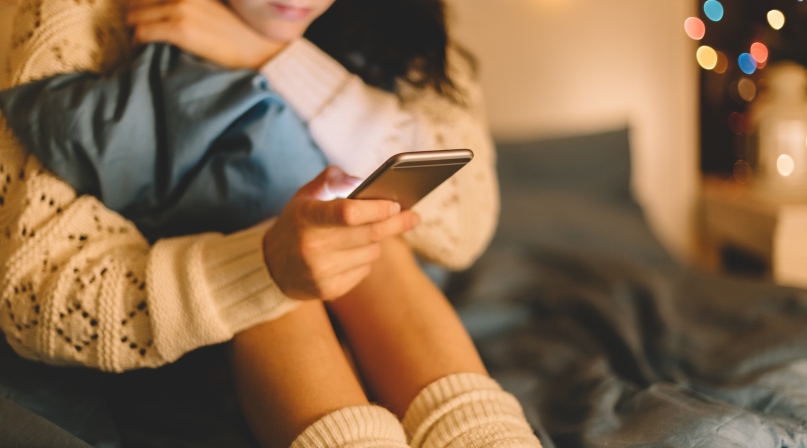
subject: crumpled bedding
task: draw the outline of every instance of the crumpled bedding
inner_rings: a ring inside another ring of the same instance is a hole
[[[628,130],[597,135],[547,141],[500,145],[499,172],[502,191],[502,212],[499,230],[488,252],[469,271],[451,276],[447,291],[476,343],[491,374],[520,399],[528,419],[546,447],[807,447],[807,291],[774,285],[769,282],[703,274],[683,266],[672,259],[652,235],[639,208],[631,198]],[[227,378],[221,346],[199,350],[160,370],[110,375],[78,369],[59,369],[21,360],[5,346],[0,349],[0,446],[82,446],[111,447],[255,447],[241,416]],[[43,436],[60,439],[57,445],[40,442]],[[11,432],[5,422],[21,422]]]
[[[633,447],[638,446],[707,447],[807,447],[807,292],[746,281],[705,276],[682,269],[661,269],[599,257],[523,247],[495,250],[487,254],[460,295],[462,315],[470,327],[489,370],[508,389],[517,394],[535,423],[559,447]],[[500,319],[497,329],[491,317]]]
[[[490,249],[470,271],[455,279],[450,294],[470,330],[492,375],[519,397],[546,447],[807,447],[807,291],[774,285],[769,282],[704,274],[678,264],[656,242],[636,204],[629,198],[629,194],[627,132],[614,133],[569,141],[501,146],[499,172],[502,185],[502,224]],[[554,171],[530,182],[519,178],[519,173],[538,173],[542,170]]]

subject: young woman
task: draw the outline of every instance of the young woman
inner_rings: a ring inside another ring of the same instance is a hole
[[[231,235],[207,234],[161,240],[151,249],[131,224],[87,196],[80,196],[45,171],[6,134],[0,146],[0,170],[6,173],[0,219],[6,230],[0,256],[5,307],[0,320],[8,340],[22,355],[59,364],[82,364],[116,371],[171,362],[194,347],[232,339],[232,362],[245,414],[260,442],[269,446],[338,446],[361,442],[366,446],[405,446],[406,440],[396,419],[381,408],[371,406],[341,352],[320,299],[340,298],[329,306],[344,327],[363,376],[374,398],[402,418],[415,446],[537,446],[516,402],[488,379],[468,337],[445,299],[421,274],[406,243],[396,237],[418,223],[414,214],[400,212],[387,201],[321,201],[323,191],[346,187],[347,179],[332,168],[298,191],[277,219]],[[233,1],[231,7],[249,26],[215,1],[191,0],[184,2],[134,5],[129,17],[139,41],[164,40],[233,69],[272,59],[260,69],[305,121],[329,161],[358,174],[351,149],[392,147],[395,151],[461,146],[472,146],[477,152],[476,164],[421,204],[422,225],[406,235],[408,243],[426,256],[456,268],[471,261],[485,245],[495,219],[495,180],[492,174],[492,153],[473,88],[463,101],[450,97],[452,82],[429,75],[430,66],[415,56],[399,65],[382,77],[374,63],[372,46],[343,54],[369,82],[388,87],[396,78],[411,79],[397,87],[398,96],[369,87],[307,41],[271,34],[301,25],[317,11],[316,2],[260,3]],[[33,31],[18,29],[12,62],[17,82],[53,73],[64,59],[80,54],[104,54],[104,33],[94,29],[82,35],[70,28],[70,40],[47,26],[64,11],[46,1],[42,7],[22,5],[20,23],[35,24]],[[72,7],[96,12],[110,6],[94,3]],[[43,38],[50,48],[70,49],[42,57]],[[475,187],[482,186],[487,194],[467,196]],[[108,24],[110,36],[121,34]]]

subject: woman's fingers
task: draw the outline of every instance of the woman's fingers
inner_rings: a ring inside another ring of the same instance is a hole
[[[385,220],[363,225],[351,227],[338,227],[333,229],[332,232],[338,232],[338,235],[334,235],[329,238],[333,245],[330,249],[335,249],[340,250],[359,247],[377,243],[389,237],[397,236],[413,228],[419,224],[421,218],[414,211],[404,211]]]
[[[127,15],[127,22],[135,28],[134,37],[135,43],[168,42],[196,55],[230,68],[255,68],[260,66],[282,49],[283,45],[266,40],[218,0],[135,0],[130,5],[130,9]]]
[[[153,4],[155,5],[146,6],[140,5],[136,8],[130,8],[127,14],[126,18],[128,25],[135,25],[156,22],[168,21],[175,18],[176,18],[177,13],[175,4]]]
[[[323,201],[328,201],[339,197],[339,193],[349,188],[355,188],[361,183],[360,179],[354,177],[349,175],[336,166],[328,166],[313,179],[297,191],[296,196],[301,197],[314,198]]]
[[[384,200],[366,200],[337,199],[330,201],[310,201],[307,205],[311,208],[306,213],[312,225],[325,227],[342,226],[356,226],[383,221],[397,215],[400,211],[400,205],[395,202]]]

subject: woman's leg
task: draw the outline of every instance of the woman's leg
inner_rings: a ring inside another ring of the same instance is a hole
[[[420,391],[438,379],[457,373],[477,373],[486,375],[486,371],[472,342],[455,312],[442,293],[423,273],[406,243],[399,238],[389,238],[382,245],[382,257],[374,264],[371,275],[348,294],[327,305],[344,329],[364,380],[375,399],[401,418]]]
[[[350,406],[366,405],[368,401],[358,381],[352,371],[338,342],[322,302],[318,301],[306,301],[293,311],[277,319],[246,330],[236,335],[231,344],[231,362],[235,384],[246,419],[261,445],[265,447],[286,447],[311,424],[333,411]]]

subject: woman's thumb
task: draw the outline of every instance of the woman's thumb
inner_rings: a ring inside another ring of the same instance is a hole
[[[315,198],[319,200],[326,201],[334,199],[347,197],[362,181],[361,179],[347,174],[337,166],[329,166],[311,181],[300,189],[297,194]]]

